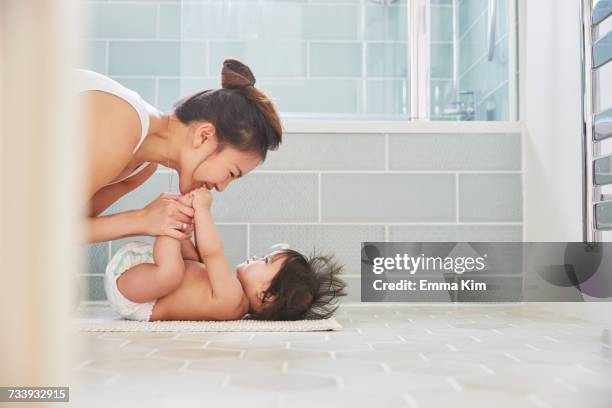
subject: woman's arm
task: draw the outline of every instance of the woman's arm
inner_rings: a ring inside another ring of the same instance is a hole
[[[104,187],[94,194],[94,195],[89,202],[89,217],[95,217],[101,213],[120,198],[141,185],[154,174],[157,167],[157,163],[151,163],[138,173],[126,180],[113,184]]]

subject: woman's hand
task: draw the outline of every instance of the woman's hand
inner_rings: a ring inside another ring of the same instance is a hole
[[[181,196],[167,193],[163,193],[140,211],[140,217],[145,235],[153,236],[166,235],[181,240],[190,238],[193,232],[193,223],[194,209],[182,203],[179,199]]]

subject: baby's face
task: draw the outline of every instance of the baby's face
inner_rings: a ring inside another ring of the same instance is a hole
[[[282,251],[275,251],[263,257],[254,256],[237,266],[236,270],[238,278],[246,295],[249,300],[251,309],[256,312],[260,312],[263,308],[262,297],[264,291],[269,288],[270,284],[281,268],[284,258]]]

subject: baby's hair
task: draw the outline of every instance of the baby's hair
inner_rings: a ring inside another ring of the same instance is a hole
[[[345,290],[346,284],[339,276],[344,268],[331,256],[319,255],[313,252],[308,258],[296,251],[287,248],[278,254],[284,258],[279,271],[263,295],[263,310],[248,317],[258,320],[284,320],[323,319],[331,317],[337,309],[339,297],[346,295]]]

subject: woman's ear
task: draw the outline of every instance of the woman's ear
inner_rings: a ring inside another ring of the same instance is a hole
[[[214,152],[218,150],[218,139],[216,133],[216,129],[214,125],[209,122],[204,122],[196,128],[193,136],[192,145],[196,150],[200,150],[203,154],[201,155],[206,158],[207,157]]]
[[[202,122],[196,129],[193,135],[193,147],[197,149],[204,145],[209,149],[211,145],[216,147],[218,141],[216,133],[216,128],[212,123],[208,122]]]

